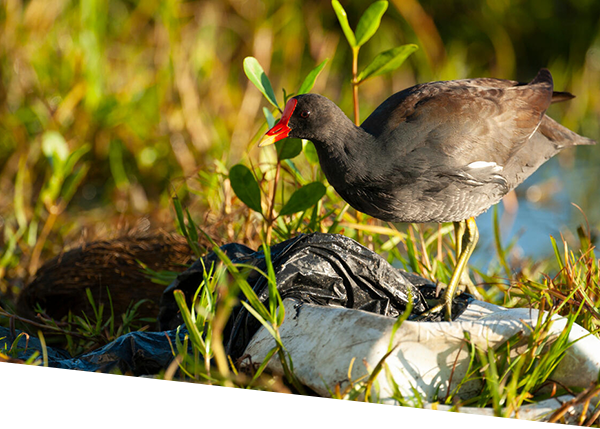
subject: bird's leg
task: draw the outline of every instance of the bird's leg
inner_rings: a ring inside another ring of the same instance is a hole
[[[466,226],[466,221],[459,221],[457,222],[453,222],[454,226],[455,242],[455,267],[456,265],[461,253],[463,238],[465,234]],[[436,288],[436,297],[438,296],[442,288],[441,287],[442,283]]]
[[[462,247],[463,249],[463,239],[464,239],[467,226],[467,221],[463,221],[459,222],[454,222],[455,240],[455,257],[457,262],[461,252]],[[480,294],[471,280],[467,270],[463,270],[461,278],[459,280],[460,283],[465,285],[471,295],[475,296],[478,299],[482,299]],[[478,231],[476,231],[477,237],[474,242],[477,242],[478,235]],[[461,294],[463,290],[464,292],[464,287],[461,287]]]
[[[461,252],[463,239],[466,228],[466,221],[461,221],[459,222],[454,222],[455,242],[455,255],[457,261]]]
[[[419,316],[416,320],[424,319],[429,314],[436,313],[445,309],[445,313],[444,317],[446,321],[451,321],[452,306],[452,302],[458,288],[462,275],[465,270],[469,259],[475,247],[479,237],[479,233],[474,218],[470,218],[462,222],[455,222],[456,246],[457,255],[456,265],[449,282],[445,290],[442,298],[442,302]]]
[[[464,221],[465,229],[461,241],[461,250],[456,262],[456,266],[444,294],[443,299],[444,305],[446,309],[445,316],[445,320],[451,320],[452,302],[458,288],[460,280],[475,247],[479,237],[478,229],[474,219],[472,217]]]

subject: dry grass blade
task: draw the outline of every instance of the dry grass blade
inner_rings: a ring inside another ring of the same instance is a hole
[[[562,418],[569,412],[573,412],[575,407],[578,405],[584,405],[587,410],[587,403],[592,399],[600,394],[600,389],[597,385],[593,384],[578,395],[574,398],[566,402],[558,409],[552,414],[548,420],[549,423],[554,423],[558,422]]]

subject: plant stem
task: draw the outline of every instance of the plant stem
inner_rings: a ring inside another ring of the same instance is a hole
[[[269,246],[270,245],[272,229],[273,227],[273,223],[275,219],[273,215],[276,193],[280,174],[281,166],[281,162],[279,159],[277,163],[275,177],[273,181],[273,187],[270,204],[267,217],[266,242]]]
[[[1,307],[0,308],[0,315],[8,318],[18,320],[29,325],[44,329],[49,330],[55,331],[64,335],[68,335],[84,339],[86,338],[86,336],[74,331],[70,331],[61,328],[57,326],[48,325],[43,323],[38,323],[30,319],[15,315],[8,312]]]
[[[63,212],[66,207],[66,205],[63,200],[60,204],[52,204],[48,210],[48,217],[45,223],[42,231],[34,247],[28,269],[30,276],[34,275],[37,270],[39,265],[39,261],[43,247],[59,215]]]
[[[360,126],[359,110],[358,89],[359,82],[357,81],[358,76],[358,56],[359,48],[357,47],[352,49],[353,60],[352,65],[352,85],[353,93],[354,115],[354,119],[355,125]]]
[[[228,320],[236,300],[234,296],[228,288],[228,293],[225,297],[219,304],[213,320],[212,334],[213,352],[218,371],[223,379],[223,384],[227,387],[234,387],[230,379],[230,372],[227,360],[227,356],[223,342],[223,331]]]

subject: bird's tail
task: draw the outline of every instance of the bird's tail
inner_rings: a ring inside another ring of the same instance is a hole
[[[564,147],[578,145],[592,145],[597,143],[594,140],[581,136],[556,122],[545,114],[539,128],[539,132],[559,147]],[[549,70],[543,67],[534,79],[528,85],[538,85],[545,86],[549,88],[553,88],[553,79]],[[566,101],[576,97],[568,92],[552,91],[552,96],[551,103]]]
[[[564,92],[554,91],[552,95],[552,98],[551,103],[553,104],[555,103],[567,101],[572,99],[576,96],[568,92]]]
[[[542,68],[538,73],[535,78],[531,81],[530,81],[528,85],[533,85],[548,86],[549,88],[553,88],[553,79],[551,74],[549,70],[545,68]]]
[[[558,123],[546,115],[545,114],[539,128],[538,132],[552,142],[558,147],[565,147],[577,145],[592,145],[597,143],[594,140],[581,136]]]

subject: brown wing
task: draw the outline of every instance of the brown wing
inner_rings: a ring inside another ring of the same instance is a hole
[[[391,96],[363,123],[362,127],[388,145],[388,153],[397,152],[408,159],[412,156],[417,160],[427,156],[429,167],[442,166],[446,168],[458,168],[472,162],[483,161],[505,165],[513,154],[523,145],[536,130],[542,120],[545,111],[552,101],[553,89],[552,77],[548,70],[542,69],[535,78],[527,84],[504,80],[485,78],[431,83],[419,85]],[[386,116],[390,119],[382,121]]]

